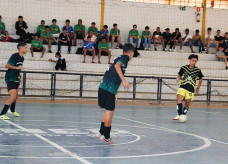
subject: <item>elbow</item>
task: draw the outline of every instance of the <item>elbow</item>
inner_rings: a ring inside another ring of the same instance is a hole
[[[8,64],[7,65],[6,63],[5,68],[8,68]]]

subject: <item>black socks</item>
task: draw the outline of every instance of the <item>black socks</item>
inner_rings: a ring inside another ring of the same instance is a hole
[[[177,110],[179,116],[180,114],[181,116],[183,107],[182,103],[178,103],[180,104],[177,104]]]
[[[15,112],[15,107],[16,103],[12,103],[10,107],[10,109],[12,113]]]
[[[10,106],[5,104],[5,105],[0,115],[5,115],[7,112]]]

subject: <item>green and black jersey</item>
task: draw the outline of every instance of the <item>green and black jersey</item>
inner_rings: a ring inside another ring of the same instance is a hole
[[[184,65],[186,66],[182,66],[178,74],[181,76],[181,83],[180,88],[183,88],[189,91],[190,92],[194,93],[196,82],[197,80],[202,78],[203,76],[203,75],[201,71],[198,67],[190,68],[189,69],[189,65]]]
[[[13,69],[8,69],[5,75],[5,80],[7,83],[10,82],[20,82],[20,80],[19,75],[21,70]],[[18,54],[20,53],[17,53],[13,54],[10,58],[7,63],[11,65],[12,66],[19,67],[17,66],[23,65],[24,59],[24,57],[22,57]]]

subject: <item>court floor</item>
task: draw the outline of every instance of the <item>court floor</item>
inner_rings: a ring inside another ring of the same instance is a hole
[[[55,104],[32,104],[18,103],[16,109],[21,115],[18,119],[9,114],[12,120],[8,121],[0,120],[0,164],[7,164],[91,164],[169,164],[228,164],[228,109],[193,108],[189,110],[187,123],[180,123],[171,119],[176,115],[176,111],[175,107],[126,106],[117,106],[113,122],[111,135],[116,142],[112,145],[108,145],[93,136],[98,132],[102,115],[104,110],[95,105],[77,105]],[[0,103],[1,109],[4,103]]]

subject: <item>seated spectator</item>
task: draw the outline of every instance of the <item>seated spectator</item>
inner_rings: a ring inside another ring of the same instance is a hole
[[[92,30],[94,35],[97,36],[98,36],[98,30],[96,26],[95,28],[96,24],[95,22],[92,22],[90,27],[88,28],[88,32]]]
[[[55,57],[52,59],[47,60],[54,63],[56,63],[55,69],[57,70],[61,69],[63,72],[65,70],[66,72],[66,62],[65,58],[62,57],[60,53],[61,52],[56,52]]]
[[[144,31],[142,32],[142,36],[144,44],[144,50],[148,50],[151,49],[151,38],[152,38],[150,30],[149,32],[149,28],[150,27],[146,26]]]
[[[200,47],[199,48],[199,53],[202,53],[202,51],[205,51],[204,45],[203,44],[201,35],[199,35],[199,31],[198,28],[195,32],[195,34],[192,39],[190,47],[191,51],[191,53],[195,53],[193,49],[193,45],[196,46]]]
[[[16,34],[19,35],[20,35],[20,41],[24,41],[24,38],[26,34],[25,28],[26,30],[28,27],[25,21],[24,21],[22,16],[20,16],[19,15],[18,20],[15,24]]]
[[[216,52],[216,57],[217,55],[218,60],[223,59],[225,63],[225,67],[226,65],[225,69],[228,69],[228,63],[227,65],[228,55],[224,55],[226,54],[223,52],[222,53],[223,48],[221,45],[219,48],[219,51]]]
[[[224,49],[223,52],[225,52],[228,48],[228,32],[226,32],[224,37],[223,40],[223,45]]]
[[[172,37],[173,51],[175,52],[176,51],[175,48],[178,43],[180,43],[180,52],[182,52],[182,39],[180,31],[179,33],[179,28],[176,28],[174,33],[173,31]]]
[[[207,34],[205,35],[205,39],[206,43],[205,41],[205,46],[207,46],[207,53],[206,51],[207,55],[209,52],[209,48],[212,47],[216,47],[216,43],[213,35],[212,34],[212,28],[209,27],[207,30]]]
[[[111,52],[109,50],[109,44],[104,36],[101,41],[99,43],[98,47],[99,51],[98,58],[98,63],[101,64],[100,60],[101,56],[101,55],[106,56],[108,56],[108,64],[110,64],[111,56]]]
[[[153,38],[154,50],[157,51],[156,44],[156,43],[160,44],[162,39],[161,35],[162,37],[162,35],[160,31],[160,27],[157,27],[156,31],[154,31],[153,36]]]
[[[87,36],[87,41],[84,42],[84,58],[83,63],[85,63],[86,59],[86,55],[88,55],[92,56],[92,62],[90,63],[96,63],[94,61],[95,55],[95,51],[94,44],[95,43],[91,42],[91,37],[89,36]]]
[[[89,34],[85,36],[87,37],[84,38],[84,42],[85,40],[86,42],[88,37],[89,35],[91,39],[91,43],[92,41],[95,45],[97,42],[97,36],[93,34],[93,31],[92,30],[87,33]]]
[[[74,35],[75,35],[74,39],[74,43],[76,46],[76,41],[77,39],[81,39],[85,38],[85,27],[86,26],[82,25],[82,20],[80,19],[78,19],[78,24],[74,26]]]
[[[48,44],[48,50],[49,48],[48,53],[52,53],[51,49],[52,43],[53,39],[54,41],[52,34],[49,30],[49,26],[45,26],[45,32],[44,30],[41,34],[41,39],[40,39],[43,44]]]
[[[165,29],[166,32],[163,32],[162,36],[163,50],[163,51],[167,51],[166,50],[167,45],[170,45],[170,52],[172,48],[171,42],[172,38],[171,32],[170,34],[170,29],[168,28]]]
[[[110,32],[111,47],[112,49],[113,47],[114,42],[117,42],[117,47],[116,48],[118,49],[120,45],[121,39],[120,34],[120,30],[118,28],[117,24],[115,23],[114,22],[113,27]]]
[[[52,19],[52,25],[49,26],[49,29],[52,34],[59,34],[60,33],[60,29],[58,25],[57,24],[57,20],[56,19]]]
[[[34,40],[32,40],[31,45],[31,49],[30,47],[32,57],[34,57],[33,51],[34,52],[42,52],[41,58],[43,58],[44,54],[46,50],[46,49],[43,45],[41,41],[39,40],[39,36],[36,34],[34,38]]]
[[[98,38],[98,42],[100,42],[104,36],[106,39],[108,43],[109,41],[109,35],[108,26],[106,25],[104,25],[102,30],[101,30],[99,35]]]
[[[66,28],[67,32],[69,35],[70,36],[71,40],[76,40],[75,37],[74,31],[72,26],[70,26],[70,20],[68,19],[65,21],[65,25],[62,29]],[[77,43],[73,43],[74,47],[76,44]]]
[[[45,31],[45,21],[43,20],[41,20],[41,25],[38,25],[37,30],[37,34],[40,36],[43,31]]]
[[[69,34],[67,32],[66,28],[63,28],[63,32],[59,35],[58,47],[58,51],[59,53],[61,49],[61,45],[67,45],[68,47],[68,52],[70,55],[71,47],[71,40]]]
[[[5,30],[5,25],[2,21],[2,17],[0,14],[0,41],[1,39],[1,35],[5,35],[6,37],[5,41],[6,40],[7,42],[9,38],[9,34],[8,31]]]
[[[131,44],[136,43],[136,47],[139,48],[140,48],[141,41],[140,36],[137,29],[137,25],[134,24],[133,27],[133,29],[129,31],[129,41]]]
[[[216,37],[215,35],[214,37],[216,44],[216,52],[219,51],[219,47],[223,45],[223,37],[221,36],[221,32],[222,31],[218,30],[217,31]]]
[[[190,46],[191,45],[192,37],[189,33],[189,30],[188,27],[185,31],[185,35],[182,39],[184,45],[186,46]]]

